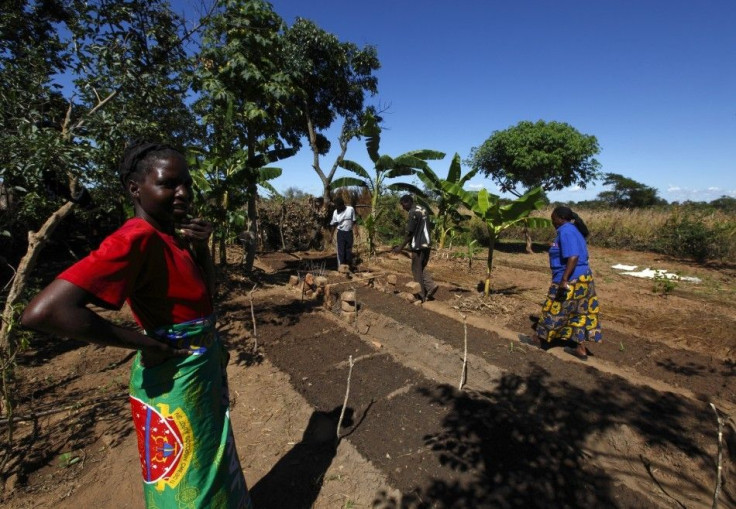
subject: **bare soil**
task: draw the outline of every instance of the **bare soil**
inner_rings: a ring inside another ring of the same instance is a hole
[[[720,507],[736,507],[736,351],[734,298],[736,271],[733,266],[702,266],[660,258],[652,254],[590,249],[601,306],[604,343],[590,345],[588,361],[580,361],[555,344],[544,350],[526,344],[549,283],[546,255],[518,253],[515,245],[501,245],[495,255],[491,296],[478,293],[486,261],[458,259],[436,252],[428,267],[441,286],[433,301],[418,305],[401,297],[410,270],[408,258],[383,254],[364,262],[351,279],[335,272],[334,256],[322,252],[261,254],[256,273],[246,278],[235,263],[222,270],[218,324],[231,352],[232,417],[239,455],[257,508],[413,508],[538,507],[703,508],[712,506],[719,454],[715,406],[723,424]],[[20,360],[17,415],[20,419],[1,503],[16,508],[143,508],[135,439],[130,426],[126,389],[131,352],[38,336]],[[357,291],[358,313],[347,313],[289,284],[289,276],[325,273],[333,295],[350,290]],[[617,263],[659,268],[703,279],[701,284],[680,282],[664,294],[654,292],[656,282],[623,276],[609,267]],[[334,440],[350,372],[350,392],[338,443]],[[130,323],[129,313],[109,315],[122,323]],[[248,294],[252,293],[256,325],[255,336]],[[467,344],[465,384],[459,389]]]

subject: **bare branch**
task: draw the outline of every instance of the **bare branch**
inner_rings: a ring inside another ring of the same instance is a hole
[[[110,101],[119,94],[120,89],[117,89],[112,92],[105,98],[101,101],[97,103],[94,107],[87,112],[85,116],[78,121],[69,131],[70,133],[82,127],[87,118],[91,117],[93,115],[102,108]]]

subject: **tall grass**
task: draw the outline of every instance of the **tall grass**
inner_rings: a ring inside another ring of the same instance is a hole
[[[685,206],[669,206],[660,208],[640,209],[574,209],[584,220],[590,231],[588,241],[590,245],[620,249],[657,252],[681,258],[692,259],[701,262],[710,260],[717,261],[736,261],[736,214],[719,211],[700,210]],[[550,230],[531,230],[532,240],[539,242],[548,242],[555,234]],[[514,239],[523,239],[523,229],[517,226],[505,231],[501,238]],[[552,207],[535,213],[543,217],[550,217]]]

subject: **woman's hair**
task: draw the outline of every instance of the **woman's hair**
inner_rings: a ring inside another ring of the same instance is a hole
[[[133,179],[138,179],[145,175],[151,168],[151,163],[164,157],[174,155],[179,157],[183,157],[182,153],[171,145],[148,142],[133,142],[126,147],[122,161],[119,167],[119,173],[120,181],[124,189],[127,188],[128,182]]]
[[[569,222],[573,222],[583,237],[587,238],[589,234],[589,230],[580,216],[568,207],[564,206],[559,206],[554,209],[552,213],[559,218]]]

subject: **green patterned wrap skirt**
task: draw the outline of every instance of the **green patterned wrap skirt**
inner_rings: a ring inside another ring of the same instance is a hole
[[[226,367],[228,358],[215,329],[214,316],[156,330],[147,334],[191,351],[191,356],[170,359],[155,367],[142,367],[140,351],[133,362],[130,383],[130,398],[142,469],[145,501],[147,509],[250,509],[252,505],[237,454],[230,422]]]

